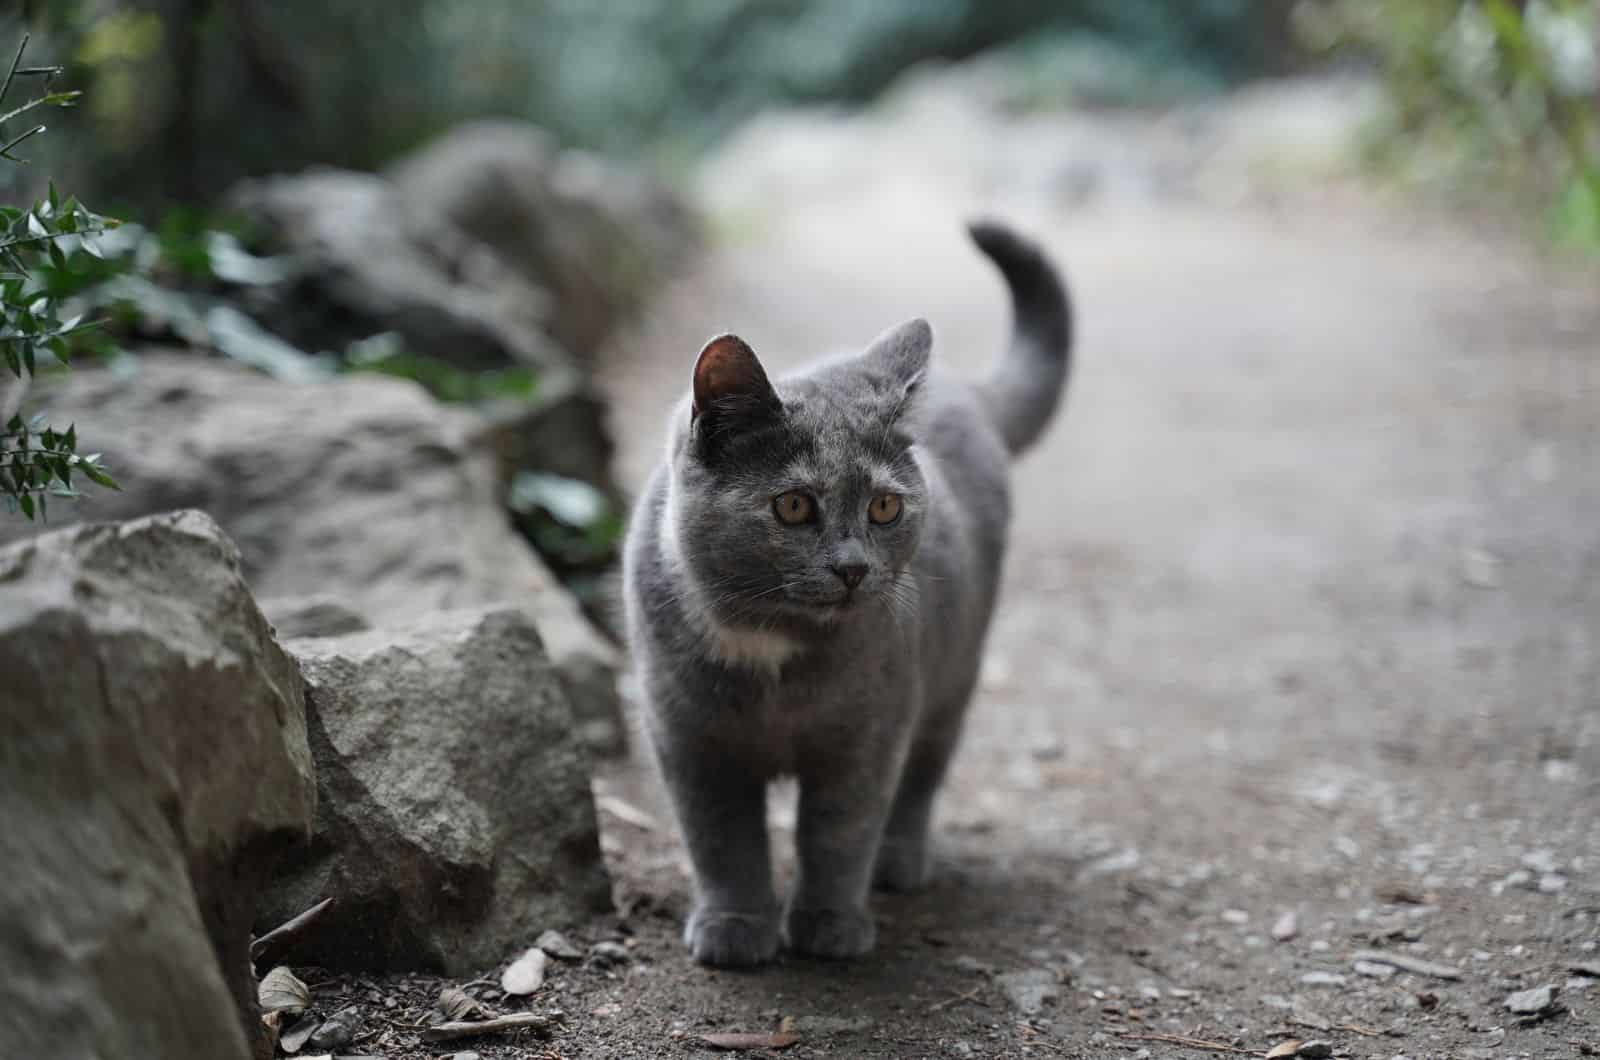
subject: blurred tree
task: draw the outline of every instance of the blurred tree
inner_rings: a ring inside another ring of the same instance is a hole
[[[626,155],[670,143],[699,147],[757,109],[774,101],[866,100],[922,59],[953,59],[1043,34],[1076,34],[1124,48],[1152,69],[1192,68],[1196,81],[1217,84],[1282,64],[1288,4],[1264,0],[631,0],[351,0],[316,5],[265,0],[27,0],[27,14],[53,59],[69,64],[94,101],[97,154],[79,159],[73,177],[138,204],[209,201],[241,176],[321,162],[370,169],[465,117],[518,115],[547,126],[566,142]]]
[[[1548,217],[1559,239],[1600,250],[1600,6],[1589,0],[1411,0],[1403,4],[1366,0],[1323,0],[1300,4],[1299,21],[1307,41],[1315,47],[1356,49],[1377,59],[1390,106],[1371,140],[1375,158],[1405,174],[1463,196],[1508,195]]]

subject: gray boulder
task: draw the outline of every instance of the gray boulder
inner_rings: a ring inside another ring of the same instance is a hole
[[[244,182],[230,193],[229,204],[265,231],[274,250],[288,255],[297,264],[288,280],[246,293],[249,311],[279,336],[305,350],[337,349],[380,332],[398,333],[409,351],[447,360],[469,370],[524,364],[552,376],[572,376],[571,361],[559,345],[547,339],[544,324],[551,308],[549,296],[500,259],[490,247],[451,224],[439,209],[415,209],[384,177],[334,169],[314,169],[298,175],[281,175]]]
[[[34,401],[56,423],[78,422],[80,451],[103,451],[124,492],[94,491],[81,502],[51,506],[52,519],[127,518],[184,506],[208,511],[238,545],[246,577],[259,598],[328,596],[375,628],[445,609],[509,602],[532,613],[551,656],[560,663],[575,655],[614,663],[615,654],[510,524],[501,502],[503,474],[480,440],[485,422],[466,409],[438,404],[413,382],[375,375],[349,375],[318,383],[288,384],[217,359],[146,352],[130,360],[127,372],[74,371]],[[0,525],[0,538],[34,532],[32,525],[14,519]]]
[[[587,152],[560,149],[536,126],[512,120],[486,120],[459,125],[395,164],[387,172],[410,211],[423,216],[441,214],[553,297],[547,316],[550,334],[586,364],[604,341],[642,305],[648,293],[699,245],[690,213],[666,186],[636,169],[614,164]]]
[[[257,1009],[248,952],[256,900],[278,850],[309,835],[315,797],[300,677],[293,660],[279,648],[245,586],[237,552],[213,521],[199,512],[178,512],[122,524],[87,524],[0,549],[0,806],[6,807],[0,849],[6,880],[0,895],[0,1057],[224,1059],[270,1056]]]
[[[296,952],[300,959],[338,968],[435,970],[454,975],[476,974],[550,926],[575,924],[609,905],[609,885],[601,862],[589,781],[589,760],[560,680],[531,621],[519,609],[490,609],[435,614],[405,629],[290,642],[305,674],[309,731],[320,793],[313,845],[287,863],[262,910],[263,924],[289,916],[332,894],[340,899]]]

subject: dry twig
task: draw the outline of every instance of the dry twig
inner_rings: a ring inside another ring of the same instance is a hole
[[[322,901],[251,942],[250,955],[253,963],[273,963],[293,946],[336,901],[331,897]]]
[[[1142,1032],[1120,1031],[1118,1036],[1128,1040],[1154,1042],[1177,1045],[1192,1049],[1252,1056],[1256,1055],[1255,1051],[1241,1048],[1224,1043],[1178,1035],[1173,1035],[1155,1032]]]
[[[547,1014],[515,1013],[480,1021],[459,1021],[443,1023],[426,1028],[419,1035],[424,1042],[438,1042],[510,1030],[531,1029],[542,1032],[547,1031],[564,1018],[564,1013],[553,1011]]]

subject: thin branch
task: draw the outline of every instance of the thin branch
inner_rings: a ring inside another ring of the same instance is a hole
[[[325,899],[251,942],[250,953],[253,962],[274,961],[296,943],[335,902],[334,896]]]
[[[38,97],[27,102],[0,117],[0,125],[4,125],[8,121],[40,106],[52,105],[61,106],[72,106],[82,93],[79,89],[66,92],[54,93]]]
[[[41,124],[19,135],[4,145],[0,145],[0,158],[5,158],[11,161],[25,164],[26,160],[17,158],[9,153],[12,148],[32,137],[46,131],[47,127]]]
[[[104,226],[103,222],[96,222],[97,227],[86,229],[76,232],[65,232],[47,233],[22,237],[17,237],[7,240],[0,240],[0,253],[14,247],[64,238],[70,236],[98,235],[106,233],[110,228]]]
[[[553,1011],[545,1015],[526,1012],[513,1013],[482,1021],[457,1021],[438,1024],[422,1030],[419,1037],[425,1042],[433,1043],[503,1031],[530,1028],[540,1032],[545,1032],[565,1018],[562,1011]]]
[[[30,39],[30,34],[24,33],[15,56],[3,83],[0,83],[0,100],[3,100],[9,90],[16,75],[26,48]]]
[[[1118,1036],[1127,1040],[1164,1043],[1181,1046],[1188,1049],[1254,1056],[1256,1051],[1236,1047],[1229,1044],[1184,1036],[1153,1032],[1138,1033],[1129,1031],[1119,1031]]]

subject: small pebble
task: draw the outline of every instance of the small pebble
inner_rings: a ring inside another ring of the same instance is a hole
[[[450,1060],[481,1060],[480,1053],[468,1051],[453,1054]]]
[[[1293,939],[1298,934],[1298,919],[1296,913],[1291,910],[1282,914],[1272,926],[1270,933],[1274,939],[1281,942]]]
[[[1357,974],[1378,979],[1389,979],[1396,973],[1397,969],[1390,965],[1368,961],[1358,960],[1353,963],[1353,969]]]
[[[1538,882],[1538,890],[1545,894],[1558,894],[1566,889],[1568,882],[1567,877],[1559,873],[1545,873]]]
[[[583,956],[583,951],[561,932],[554,930],[546,930],[537,939],[535,945],[552,958],[569,961],[580,960]]]
[[[1552,851],[1544,849],[1529,852],[1520,859],[1522,866],[1532,872],[1543,874],[1552,873],[1556,871],[1558,867],[1557,859]]]
[[[1510,994],[1506,999],[1505,1006],[1511,1013],[1522,1015],[1531,1015],[1540,1013],[1552,1006],[1555,998],[1555,989],[1551,986],[1547,985]]]
[[[1220,915],[1221,919],[1228,923],[1241,926],[1247,924],[1250,918],[1248,912],[1238,909],[1226,909]]]
[[[1346,976],[1336,973],[1321,971],[1311,971],[1300,976],[1299,981],[1302,985],[1322,987],[1324,986],[1331,987],[1343,986],[1347,981]]]
[[[350,1043],[360,1029],[361,1017],[360,1010],[352,1006],[341,1010],[333,1015],[312,1033],[308,1043],[314,1052],[333,1052]]]
[[[603,965],[616,965],[628,963],[631,959],[631,954],[625,946],[617,942],[608,940],[595,943],[590,949],[589,954],[592,959]]]

